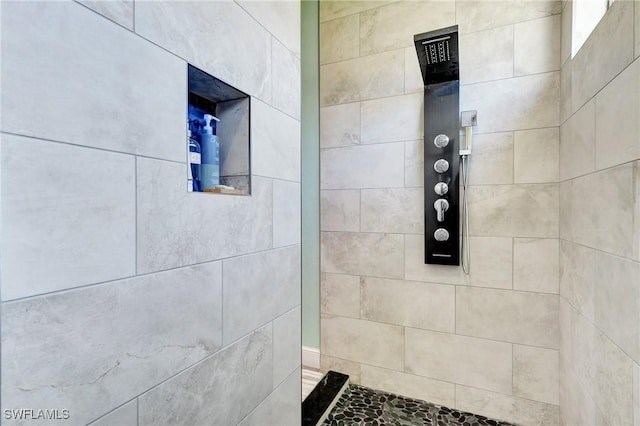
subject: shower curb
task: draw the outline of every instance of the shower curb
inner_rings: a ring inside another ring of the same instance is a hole
[[[333,371],[329,371],[317,385],[302,403],[302,426],[314,426],[321,425],[325,420],[349,384],[349,376],[344,374]]]

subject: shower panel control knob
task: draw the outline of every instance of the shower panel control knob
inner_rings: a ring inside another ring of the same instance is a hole
[[[448,136],[444,134],[439,134],[434,138],[434,142],[435,146],[439,148],[443,148],[447,146],[448,145],[450,140]]]
[[[445,173],[449,168],[449,163],[447,160],[443,159],[438,159],[434,164],[434,170],[438,173]]]
[[[449,206],[449,202],[445,199],[441,198],[442,199],[437,199],[434,203],[434,207],[437,213],[437,221],[439,222],[443,222],[444,220],[444,213],[448,210]]]
[[[446,241],[449,239],[449,233],[446,229],[442,228],[438,228],[434,233],[434,237],[436,240],[441,242]]]
[[[446,183],[442,182],[438,182],[434,187],[434,190],[436,194],[441,195],[441,196],[446,194],[448,191],[448,186]]]

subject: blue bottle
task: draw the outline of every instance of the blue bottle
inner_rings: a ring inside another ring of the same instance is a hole
[[[201,172],[201,186],[202,190],[212,189],[219,185],[219,146],[215,132],[215,122],[219,122],[219,119],[209,114],[204,114],[205,123],[200,140],[202,157]]]
[[[202,192],[201,183],[201,149],[200,145],[192,135],[190,128],[188,131],[188,140],[189,180],[188,190],[195,192]]]

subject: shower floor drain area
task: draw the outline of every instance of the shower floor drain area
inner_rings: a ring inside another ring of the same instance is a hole
[[[427,425],[446,426],[450,425],[471,426],[516,426],[512,424],[491,419],[479,415],[463,412],[432,404],[419,400],[373,390],[365,387],[351,384],[345,391],[323,424],[323,426],[349,426],[354,425],[373,426],[402,426]]]

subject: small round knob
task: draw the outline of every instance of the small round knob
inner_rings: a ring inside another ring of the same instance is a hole
[[[445,173],[449,168],[449,164],[447,160],[443,159],[438,159],[434,164],[434,170],[438,173]]]
[[[448,186],[446,183],[442,182],[438,182],[434,187],[434,190],[436,194],[441,195],[441,196],[446,194],[448,191]]]
[[[442,228],[439,228],[435,230],[434,234],[434,238],[438,241],[442,242],[443,241],[447,241],[449,238],[449,233],[446,229]]]
[[[434,138],[434,142],[435,146],[439,148],[443,148],[447,146],[448,145],[450,140],[448,136],[444,134],[439,134]]]

